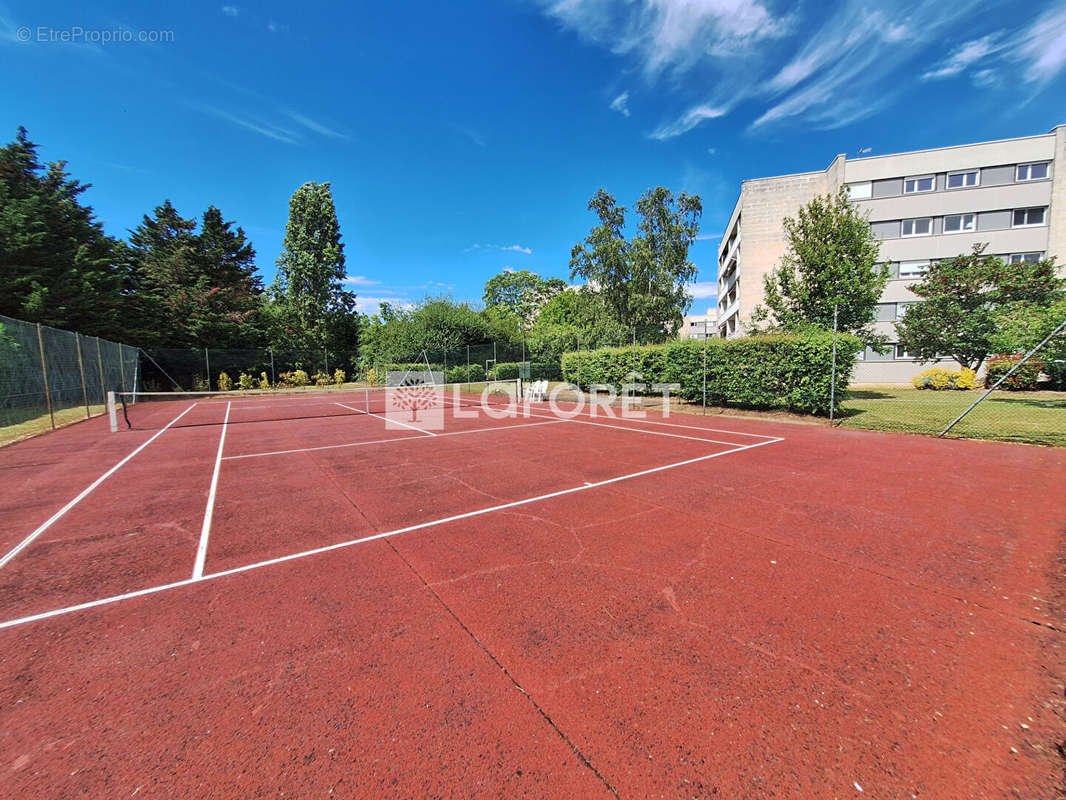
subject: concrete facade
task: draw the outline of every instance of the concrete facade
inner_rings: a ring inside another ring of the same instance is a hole
[[[688,339],[701,341],[706,338],[713,338],[717,336],[717,313],[714,307],[707,309],[705,314],[693,314],[685,315],[677,333],[679,338],[684,340]]]
[[[986,252],[1006,258],[1041,258],[1054,255],[1065,268],[1066,240],[1066,124],[1042,135],[849,160],[841,154],[823,171],[744,181],[719,250],[718,335],[729,338],[745,334],[753,309],[763,301],[763,277],[779,263],[786,250],[783,223],[816,195],[835,192],[844,184],[860,210],[867,213],[871,227],[881,242],[881,257],[891,274],[878,307],[877,329],[893,341],[890,355],[865,352],[856,366],[855,382],[904,383],[930,364],[917,362],[896,348],[894,323],[904,312],[905,304],[919,299],[908,289],[918,280],[929,262],[969,252],[975,243],[987,244]],[[953,361],[942,365],[957,368]]]

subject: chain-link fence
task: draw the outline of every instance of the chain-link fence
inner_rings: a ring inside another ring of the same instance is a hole
[[[328,380],[335,383],[337,369],[344,373],[344,381],[358,380],[354,353],[319,349],[293,350],[268,348],[230,349],[200,348],[144,348],[142,352],[142,386],[144,391],[212,391],[228,388],[222,384],[228,381],[231,389],[239,387],[242,379],[256,387],[270,388],[285,383],[285,376],[302,370],[309,382]]]
[[[135,391],[139,385],[139,365],[137,348],[94,337],[0,316],[0,441],[6,441],[103,413],[108,391]]]
[[[851,386],[834,422],[842,427],[927,434],[955,438],[975,438],[1048,445],[1066,446],[1066,320],[1062,322],[1025,353],[994,354],[985,360],[979,371],[965,370],[952,361],[923,364],[915,362],[915,376],[909,385],[878,384]]]

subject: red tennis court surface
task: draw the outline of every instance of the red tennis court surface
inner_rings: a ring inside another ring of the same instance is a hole
[[[1063,451],[985,442],[951,441],[727,418],[650,415],[644,420],[554,416],[543,404],[517,415],[449,410],[444,431],[390,430],[379,415],[322,413],[278,423],[242,401],[227,406],[181,403],[153,407],[153,426],[111,434],[101,418],[0,450],[0,781],[9,797],[587,797],[1048,798],[1060,796],[1065,616],[1062,606],[1066,465]]]

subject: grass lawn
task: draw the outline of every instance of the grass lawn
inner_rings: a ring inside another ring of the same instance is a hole
[[[937,434],[981,395],[981,391],[935,391],[900,388],[851,389],[849,399],[843,403],[839,423],[843,427],[931,434]],[[997,391],[979,405],[947,435],[952,436],[1066,446],[1066,392],[1017,392]]]
[[[12,424],[0,426],[0,447],[46,432],[52,429],[51,421],[48,412],[44,412]],[[84,405],[71,408],[58,410],[54,412],[56,428],[63,427],[86,419],[86,411]],[[90,405],[91,416],[96,416],[106,412],[106,405]]]

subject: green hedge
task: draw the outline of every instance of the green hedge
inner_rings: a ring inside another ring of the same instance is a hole
[[[830,403],[832,334],[803,335],[766,335],[727,340],[713,339],[706,342],[707,402],[719,406],[731,405],[757,409],[781,408],[800,413],[828,414]],[[561,363],[564,379],[586,389],[592,384],[607,384],[618,390],[624,382],[680,384],[680,396],[691,403],[702,399],[704,343],[686,339],[661,345],[615,348],[565,353]],[[855,336],[841,335],[837,340],[836,406],[844,401],[857,354],[863,345]],[[632,382],[627,376],[635,371],[642,377]]]
[[[1044,367],[1044,362],[1038,358],[1032,358],[1017,368],[1015,372],[1000,385],[1000,389],[1013,390],[1036,390],[1040,374]],[[986,387],[991,387],[1022,360],[1024,354],[999,354],[988,359],[985,380]]]
[[[556,381],[563,380],[562,370],[559,364],[551,362],[530,362],[530,380],[546,379]],[[500,380],[508,380],[520,377],[520,362],[501,362],[495,366],[495,377]]]
[[[470,382],[480,382],[485,380],[485,371],[483,366],[479,364],[470,364],[469,368],[465,365],[458,366],[450,368],[447,373],[447,381],[451,383]]]

